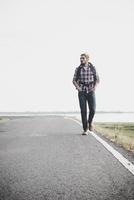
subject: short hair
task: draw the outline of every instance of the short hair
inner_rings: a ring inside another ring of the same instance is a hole
[[[89,54],[87,53],[82,53],[81,56],[85,56],[88,61],[89,59]]]

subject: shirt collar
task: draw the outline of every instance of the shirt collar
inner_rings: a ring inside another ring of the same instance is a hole
[[[90,63],[88,62],[87,68],[91,67],[90,66]],[[85,66],[85,65],[81,65],[81,66],[84,70]]]

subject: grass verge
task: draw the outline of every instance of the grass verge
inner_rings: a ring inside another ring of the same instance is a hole
[[[96,123],[98,122],[94,123],[96,131],[112,141],[123,146],[124,148],[133,152],[134,154],[134,123],[111,123],[107,122],[103,123]]]
[[[1,123],[5,122],[9,120],[9,118],[0,117],[0,123]]]

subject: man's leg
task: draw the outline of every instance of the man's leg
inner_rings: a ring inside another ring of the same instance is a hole
[[[87,98],[89,109],[89,114],[88,118],[89,130],[92,126],[92,123],[94,115],[95,115],[96,107],[96,101],[95,92],[90,92],[87,94]]]
[[[84,131],[88,130],[87,129],[87,105],[86,98],[84,92],[78,92],[79,104],[81,112],[81,116],[83,128]]]

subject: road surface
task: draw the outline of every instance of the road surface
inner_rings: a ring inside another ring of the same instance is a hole
[[[82,136],[81,133],[82,129],[80,125],[69,119],[62,116],[37,116],[33,117],[10,117],[10,120],[0,124],[0,200],[134,200],[134,177],[110,152],[105,149],[103,145],[96,140],[92,135]]]

